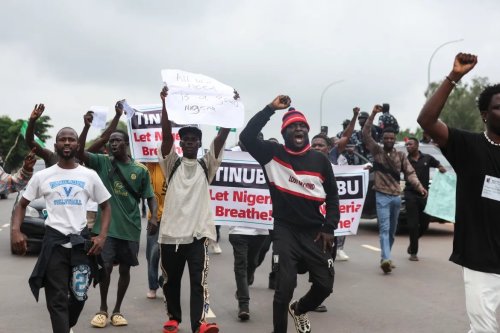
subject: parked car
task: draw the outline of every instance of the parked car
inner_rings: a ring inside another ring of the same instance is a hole
[[[373,184],[373,171],[370,171],[370,179],[368,191],[364,207],[363,206],[362,218],[371,219],[376,218],[376,213],[375,194],[372,188]],[[454,172],[452,166],[444,156],[439,148],[432,144],[419,143],[419,150],[423,153],[432,155],[435,158],[443,165],[448,172]],[[404,192],[401,193],[401,208],[399,218],[398,229],[405,228],[407,227],[407,213],[405,203]],[[397,142],[394,147],[394,148],[407,154],[406,147],[404,142]],[[431,217],[431,222],[436,222],[443,223],[448,222],[438,218]],[[430,171],[430,185],[431,187],[433,174],[438,171],[435,169]],[[401,174],[401,188],[403,189],[405,185],[404,176]],[[368,160],[362,156],[359,157],[364,161]]]
[[[45,233],[45,223],[46,211],[45,200],[41,197],[30,202],[26,209],[26,213],[21,226],[21,232],[25,234],[27,238],[28,253],[34,254],[38,254],[41,249],[42,240]],[[34,167],[34,173],[35,173],[45,168],[45,164],[43,160],[37,160]],[[12,215],[17,204],[25,190],[18,192],[18,193],[12,209]],[[10,252],[14,254],[12,247]],[[12,216],[11,218],[11,229],[12,227]]]

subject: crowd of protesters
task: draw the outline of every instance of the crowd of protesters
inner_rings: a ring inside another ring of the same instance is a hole
[[[417,120],[426,133],[420,140],[411,136],[406,143],[408,155],[394,148],[399,125],[388,104],[375,105],[370,114],[355,107],[351,118],[343,122],[343,130],[330,139],[326,127],[309,141],[310,126],[304,113],[293,108],[290,96],[280,95],[251,118],[241,133],[237,150],[246,151],[262,166],[272,200],[274,224],[273,231],[239,227],[230,228],[229,239],[233,249],[238,319],[246,322],[250,317],[250,287],[254,280],[254,274],[272,243],[272,260],[273,318],[274,333],[286,333],[288,314],[292,317],[297,333],[311,332],[311,324],[307,316],[308,311],[327,311],[322,302],[332,293],[334,282],[334,261],[350,259],[343,249],[345,238],[333,237],[340,217],[338,192],[332,165],[364,164],[373,174],[381,253],[380,267],[386,275],[395,267],[390,257],[401,205],[401,173],[406,181],[405,193],[410,232],[409,260],[418,261],[418,239],[427,227],[429,217],[423,212],[429,187],[429,169],[433,167],[446,172],[440,162],[419,150],[419,142],[433,142],[439,146],[453,166],[458,178],[455,238],[450,260],[464,267],[466,305],[472,332],[495,332],[498,328],[495,314],[500,302],[500,232],[497,221],[500,210],[500,85],[489,86],[479,95],[478,106],[486,129],[484,133],[471,133],[449,127],[438,118],[450,93],[460,79],[477,64],[477,56],[461,53],[456,56],[452,70],[423,108]],[[69,333],[77,322],[92,281],[100,286],[100,308],[91,320],[93,327],[124,326],[129,323],[120,309],[130,282],[131,267],[139,265],[139,243],[141,228],[141,200],[145,200],[149,209],[147,229],[148,298],[156,298],[157,289],[162,288],[168,320],[163,325],[163,333],[177,333],[182,320],[180,296],[182,275],[187,262],[190,276],[190,328],[195,333],[219,333],[219,324],[208,322],[206,316],[209,309],[208,275],[210,242],[218,242],[218,237],[211,210],[209,186],[221,164],[230,128],[221,128],[204,155],[197,157],[202,143],[202,132],[198,127],[186,126],[179,130],[182,157],[176,153],[166,102],[169,88],[164,87],[160,94],[162,105],[161,123],[163,140],[158,148],[158,163],[140,164],[128,154],[128,134],[115,129],[124,110],[121,100],[115,104],[115,116],[101,136],[85,151],[86,136],[93,120],[92,113],[84,114],[84,129],[79,136],[73,128],[64,127],[57,133],[54,151],[41,147],[34,139],[34,125],[46,107],[42,104],[36,105],[29,118],[25,141],[32,150],[17,173],[9,175],[0,167],[0,192],[25,190],[14,212],[12,223],[12,245],[15,252],[23,255],[27,251],[26,237],[19,230],[28,204],[37,197],[44,197],[47,205],[46,233],[40,255],[29,281],[37,300],[40,288],[44,288],[53,331],[59,333]],[[281,130],[283,145],[275,139],[264,140],[261,131],[276,112],[283,110]],[[112,311],[108,310],[107,298],[111,274],[115,266],[119,273],[116,301]],[[298,300],[292,300],[298,274],[309,273],[310,290]],[[34,154],[44,159],[47,168],[33,175]],[[291,188],[289,178],[309,186]],[[361,130],[354,130],[357,120]],[[373,124],[379,113],[378,126]],[[326,214],[319,213],[321,204]]]

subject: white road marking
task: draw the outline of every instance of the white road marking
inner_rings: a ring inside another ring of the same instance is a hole
[[[5,224],[0,227],[4,228],[7,228],[9,225],[10,224]]]
[[[210,307],[209,308],[205,317],[208,318],[216,318],[216,316],[214,312],[212,311]]]
[[[381,252],[381,249],[378,248],[373,246],[364,244],[364,245],[361,246],[363,247],[373,251],[380,252]]]

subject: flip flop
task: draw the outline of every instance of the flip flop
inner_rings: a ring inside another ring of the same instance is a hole
[[[101,311],[97,312],[91,321],[91,325],[94,327],[100,328],[104,328],[107,324],[108,313],[104,311]]]
[[[124,326],[128,325],[128,323],[127,321],[121,313],[113,313],[110,318],[110,321],[113,326]]]

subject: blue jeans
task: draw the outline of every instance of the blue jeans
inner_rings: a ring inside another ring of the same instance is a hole
[[[376,207],[378,220],[381,254],[382,260],[386,260],[391,258],[391,249],[394,242],[394,237],[396,232],[397,226],[401,203],[401,199],[399,195],[391,195],[383,193],[377,191],[375,194],[376,196]]]
[[[148,284],[150,290],[157,290],[159,287],[159,258],[160,260],[159,253],[159,246],[158,241],[159,229],[155,235],[147,235],[146,256],[148,268],[147,270],[148,274]]]

